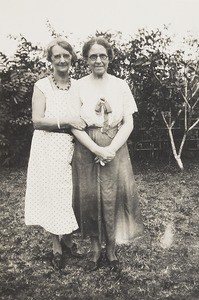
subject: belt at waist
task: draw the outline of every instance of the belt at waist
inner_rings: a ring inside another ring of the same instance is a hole
[[[102,133],[107,135],[111,138],[115,138],[114,137],[118,131],[118,125],[114,127],[110,127],[107,129],[105,131],[103,127],[91,126],[86,128],[86,132],[97,130],[101,131]]]
[[[63,133],[67,134],[72,135],[71,130],[69,129],[54,129],[56,130],[52,130],[48,132],[59,133]]]

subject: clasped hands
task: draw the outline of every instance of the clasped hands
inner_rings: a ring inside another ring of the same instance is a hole
[[[100,163],[103,166],[107,163],[113,160],[115,156],[116,152],[111,145],[103,147],[101,146],[97,146],[96,150],[94,151],[95,155],[96,155],[95,160],[96,163]],[[72,127],[79,130],[84,130],[87,125],[84,121],[84,120],[79,117],[71,117],[67,119],[68,124]]]
[[[110,146],[105,146],[107,147],[99,147],[97,152],[94,154],[96,154],[95,161],[96,163],[100,163],[102,165],[100,166],[105,166],[105,164],[113,160],[116,154],[115,150]]]

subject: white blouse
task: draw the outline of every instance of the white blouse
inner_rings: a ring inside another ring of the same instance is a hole
[[[107,74],[101,79],[94,79],[92,75],[86,76],[76,81],[76,95],[75,99],[72,99],[73,103],[77,108],[82,119],[86,122],[88,126],[93,126],[102,127],[104,120],[104,115],[103,111],[99,113],[95,111],[97,103],[99,102],[100,98],[104,98],[108,103],[110,107],[112,112],[108,114],[109,116],[109,124],[112,128],[122,121],[123,117],[132,114],[137,111],[137,106],[135,102],[134,98],[128,85],[125,81],[109,74]]]

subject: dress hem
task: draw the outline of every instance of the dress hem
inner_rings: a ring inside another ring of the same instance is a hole
[[[25,222],[26,226],[39,226],[41,227],[46,231],[53,234],[57,235],[61,235],[70,234],[77,231],[79,228],[80,227],[72,227],[74,228],[68,231],[64,231],[63,233],[63,231],[58,233],[54,231],[49,229],[42,225],[37,223],[29,223]]]

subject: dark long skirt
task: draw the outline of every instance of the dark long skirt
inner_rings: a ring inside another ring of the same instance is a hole
[[[143,225],[142,223],[138,196],[127,144],[124,144],[117,152],[115,158],[104,166],[94,162],[95,155],[77,141],[76,141],[73,159],[73,182],[74,186],[73,201],[73,206],[75,213],[83,238],[88,236],[98,237],[101,243],[103,235],[110,241],[115,241],[119,244],[124,243],[128,243],[143,232]],[[111,138],[106,134],[101,132],[100,129],[91,129],[87,131],[89,135],[99,146],[108,146],[111,142]]]

